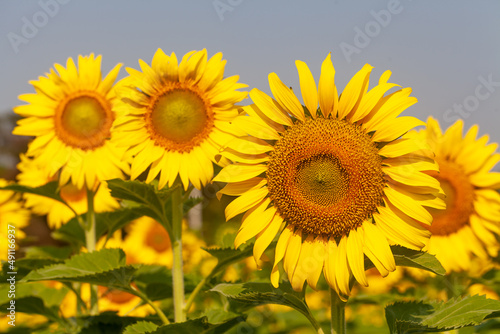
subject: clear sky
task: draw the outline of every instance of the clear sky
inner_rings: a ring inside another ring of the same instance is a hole
[[[433,114],[446,128],[459,117],[465,118],[466,128],[478,122],[481,134],[489,133],[492,141],[500,142],[500,1],[439,1],[383,0],[379,1],[219,0],[150,1],[112,0],[1,0],[0,5],[0,112],[6,112],[19,103],[16,96],[34,91],[28,82],[47,72],[55,63],[65,63],[67,58],[92,53],[103,54],[103,68],[106,73],[119,61],[130,67],[138,68],[138,58],[150,63],[156,48],[161,48],[167,53],[174,51],[179,57],[190,50],[206,48],[210,56],[221,50],[227,60],[226,75],[239,74],[242,82],[270,93],[267,77],[270,72],[276,72],[287,85],[298,88],[298,77],[294,62],[296,58],[305,61],[318,81],[322,61],[330,51],[336,70],[337,84],[340,92],[350,78],[367,62],[376,68],[372,73],[372,83],[376,83],[380,74],[389,68],[393,73],[391,81],[412,89],[419,102],[404,113],[424,119]],[[121,78],[127,74],[122,69]]]

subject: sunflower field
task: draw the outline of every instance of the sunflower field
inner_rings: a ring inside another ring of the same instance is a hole
[[[371,77],[373,66],[366,64],[342,87],[337,87],[331,53],[325,55],[321,64],[310,64],[295,60],[300,86],[291,87],[273,72],[268,75],[269,87],[249,88],[236,74],[225,71],[226,61],[220,52],[210,56],[205,48],[180,55],[157,50],[150,61],[139,60],[138,67],[114,66],[108,74],[101,72],[102,56],[89,53],[56,65],[30,84],[35,91],[18,96],[22,102],[13,111],[18,117],[13,135],[30,137],[26,150],[20,153],[15,180],[0,179],[1,266],[0,295],[2,333],[122,333],[126,334],[153,333],[414,333],[427,332],[466,333],[500,333],[500,173],[493,171],[500,159],[497,147],[477,125],[467,128],[460,119],[444,130],[433,116],[425,121],[401,114],[418,101],[409,87],[392,82],[389,69],[379,77]],[[35,243],[23,230],[34,220],[43,220],[50,230],[52,244]],[[320,69],[320,76],[315,78],[310,68]]]

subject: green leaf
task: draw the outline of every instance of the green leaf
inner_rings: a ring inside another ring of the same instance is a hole
[[[252,307],[267,304],[276,304],[288,306],[302,313],[312,323],[315,328],[320,328],[310,311],[302,295],[293,291],[287,282],[283,282],[278,289],[274,288],[270,283],[256,282],[248,282],[233,284],[227,283],[219,284],[210,290],[218,293],[229,299],[237,302],[247,307]]]
[[[29,296],[30,297],[15,298],[14,303],[16,312],[31,314],[36,314],[44,316],[49,319],[53,321],[57,321],[59,320],[57,308],[50,308],[45,306],[44,302],[41,298],[37,297]],[[6,303],[0,306],[1,310],[5,310],[9,307],[10,303]]]
[[[225,248],[201,248],[203,249],[219,260],[216,266],[212,271],[214,274],[220,271],[229,265],[240,261],[250,256],[252,256],[253,252],[253,244],[250,244],[243,249]],[[269,248],[274,248],[277,242],[273,242]]]
[[[52,233],[52,237],[55,239],[65,241],[73,245],[78,249],[81,247],[86,245],[85,233],[83,229],[78,222],[77,218],[74,218],[69,221],[53,232]]]
[[[168,188],[158,191],[154,185],[144,183],[136,180],[132,181],[127,181],[119,179],[114,179],[107,181],[112,196],[118,198],[132,201],[141,205],[144,214],[158,221],[170,232],[172,228],[165,210],[165,204],[169,201],[172,188]]]
[[[446,272],[441,264],[434,255],[424,252],[413,250],[400,246],[395,245],[390,247],[391,249],[397,266],[403,266],[416,268],[425,270],[434,273],[438,275],[444,275]],[[365,264],[365,269],[367,270],[374,267],[374,266],[367,258]]]
[[[70,289],[64,287],[57,289],[49,287],[44,284],[40,283],[30,283],[28,284],[16,283],[16,289],[15,294],[16,300],[22,298],[35,296],[41,298],[46,306],[51,307],[55,306],[59,307],[60,304]],[[4,304],[9,303],[11,298],[8,297],[9,293],[10,285],[8,284],[2,284],[0,287],[0,304]]]
[[[386,319],[392,334],[412,333],[421,331],[434,332],[446,331],[464,327],[477,325],[487,318],[500,317],[500,301],[488,299],[484,296],[477,296],[452,299],[446,302],[397,302],[386,307]]]
[[[124,208],[109,212],[95,213],[96,225],[96,238],[99,239],[102,235],[107,234],[108,239],[112,237],[113,233],[124,226],[131,221],[148,214],[148,210],[142,207],[132,207],[128,208]],[[52,233],[52,235],[55,239],[67,241],[79,247],[86,245],[85,234],[83,229],[80,225],[76,216]],[[86,213],[80,216],[82,220],[86,221]]]
[[[50,198],[60,202],[66,204],[64,200],[60,197],[59,192],[59,186],[57,181],[53,181],[39,187],[34,187],[25,186],[17,184],[12,184],[5,187],[0,187],[0,189],[13,191],[23,193],[28,193],[42,196]]]
[[[159,327],[155,324],[151,322],[144,321],[140,321],[132,325],[127,326],[124,331],[123,334],[143,334],[154,331]]]
[[[28,274],[33,270],[41,268],[45,266],[64,262],[61,260],[52,259],[32,258],[23,258],[16,261],[15,265],[16,267],[16,279],[19,280]],[[12,271],[9,267],[9,263],[5,261],[2,265],[2,272],[0,275],[0,282],[4,282],[11,276],[7,273]]]
[[[144,320],[144,318],[133,317],[123,316],[118,316],[116,312],[108,311],[100,314],[96,316],[90,316],[78,318],[77,322],[82,324],[83,328],[77,333],[80,334],[122,334],[126,327],[138,322]]]
[[[162,265],[144,265],[137,270],[134,276],[134,282],[140,290],[144,292],[148,297],[150,299],[154,301],[172,297],[172,281],[171,270]],[[184,275],[184,287],[186,292],[192,292],[196,285],[196,280],[191,279],[189,275]]]
[[[203,317],[195,319],[188,320],[185,322],[172,324],[159,327],[155,330],[150,332],[145,333],[152,334],[211,334],[224,333],[228,330],[233,327],[240,322],[244,321],[246,317],[240,316],[233,318],[228,320],[222,323],[216,324],[212,324],[208,323],[207,317]]]
[[[26,248],[26,258],[41,259],[64,260],[68,258],[72,252],[72,248],[68,247],[42,246],[34,247],[35,246]]]
[[[96,213],[96,232],[97,238],[99,238],[106,233],[108,239],[112,237],[113,233],[120,229],[130,222],[147,214],[147,210],[141,207],[133,207],[129,208],[123,208],[110,212]]]
[[[137,268],[131,265],[126,265],[124,251],[120,249],[104,249],[90,253],[82,253],[74,256],[67,260],[63,263],[47,266],[31,272],[21,280],[23,282],[49,280],[56,280],[66,282],[83,282],[105,286],[131,292],[130,283]]]

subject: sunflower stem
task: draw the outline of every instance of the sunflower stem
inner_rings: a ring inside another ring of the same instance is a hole
[[[342,301],[334,289],[330,289],[331,297],[331,334],[346,334],[345,308],[347,302]]]
[[[94,191],[87,188],[87,201],[88,207],[86,219],[87,220],[85,229],[86,245],[87,251],[90,253],[96,250],[96,227],[94,205]],[[90,285],[91,293],[91,301],[90,315],[96,315],[99,313],[98,308],[98,285]]]
[[[215,273],[213,269],[212,271],[209,275],[205,276],[202,280],[195,288],[191,293],[188,299],[185,304],[184,309],[184,310],[186,314],[189,310],[189,309],[194,301],[195,298],[202,289],[206,284],[213,276]]]
[[[167,325],[171,323],[170,322],[162,310],[148,298],[146,294],[143,293],[143,292],[136,288],[132,285],[130,285],[130,288],[134,291],[136,295],[142,299],[153,308],[161,320],[162,320],[163,324]]]
[[[182,190],[180,185],[174,189],[172,196],[172,231],[173,263],[172,270],[173,290],[174,314],[175,322],[181,322],[185,321],[184,304],[184,281],[183,272],[182,249],[182,221],[183,213]]]

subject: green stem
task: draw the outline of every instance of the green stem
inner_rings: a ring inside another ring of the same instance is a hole
[[[331,334],[345,334],[346,332],[345,311],[345,307],[347,302],[342,301],[334,289],[330,289],[331,295]]]
[[[182,190],[180,186],[177,186],[173,192],[172,197],[172,229],[173,265],[172,270],[173,290],[174,312],[175,322],[182,322],[186,320],[184,310],[184,279],[183,274],[182,251],[182,221],[183,213]]]
[[[88,205],[87,216],[86,215],[87,221],[85,228],[86,248],[89,253],[95,251],[96,247],[96,226],[94,206],[94,196],[95,194],[93,190],[87,189],[87,201]],[[99,313],[98,308],[98,285],[90,285],[91,293],[91,302],[90,315],[96,315]]]
[[[153,308],[164,324],[166,325],[170,324],[170,322],[162,310],[155,304],[142,292],[138,289],[136,288],[132,285],[130,285],[130,286],[136,295],[142,299]]]
[[[212,271],[208,276],[204,277],[202,281],[199,283],[198,284],[192,292],[186,302],[184,307],[184,311],[186,314],[189,310],[194,300],[197,295],[202,289],[207,282],[212,278]]]

